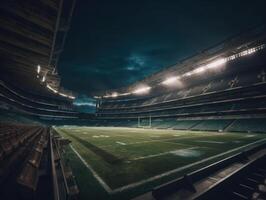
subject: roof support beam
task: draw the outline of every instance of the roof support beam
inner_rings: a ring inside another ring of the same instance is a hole
[[[16,16],[18,16],[24,19],[25,20],[35,24],[42,27],[42,28],[46,29],[50,31],[52,31],[54,30],[53,25],[54,24],[53,20],[48,20],[48,19],[41,16],[41,15],[34,12],[31,11],[33,10],[27,10],[17,7],[19,6],[15,6],[12,8],[11,6],[7,6],[7,5],[5,6],[1,6],[2,9]]]
[[[27,50],[35,53],[38,54],[49,57],[49,49],[40,45],[37,44],[31,41],[24,41],[19,39],[15,37],[13,37],[9,34],[10,35],[5,34],[2,32],[0,32],[0,41],[10,44],[14,46],[19,47],[22,49],[26,49]]]
[[[0,21],[1,27],[2,28],[9,31],[17,34],[24,37],[40,43],[48,47],[51,47],[52,43],[52,38],[48,35],[43,35],[39,32],[36,32],[29,27],[26,26],[26,25],[16,21],[9,19],[7,20],[0,17]]]

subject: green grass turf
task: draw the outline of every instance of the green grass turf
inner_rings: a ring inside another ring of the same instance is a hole
[[[192,131],[162,130],[125,128],[101,127],[72,127],[57,127],[56,129],[62,136],[71,140],[73,147],[92,168],[103,181],[113,190],[126,186],[133,183],[136,183],[161,174],[190,164],[248,144],[266,138],[261,134],[229,133],[221,133]],[[157,185],[175,178],[198,168],[206,165],[237,152],[231,152],[218,158],[181,170],[168,176],[164,176],[146,183],[145,182],[122,192],[118,192],[114,195],[109,195],[100,185],[89,170],[80,160],[70,147],[68,148],[66,156],[70,159],[81,193],[81,199],[88,199],[90,196],[98,199],[126,199],[146,191]]]

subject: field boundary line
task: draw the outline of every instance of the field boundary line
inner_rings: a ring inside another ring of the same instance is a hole
[[[94,170],[83,158],[76,150],[71,144],[70,146],[73,151],[78,157],[86,167],[90,170],[93,175],[104,189],[109,193],[112,193],[113,190],[107,185],[104,181]]]

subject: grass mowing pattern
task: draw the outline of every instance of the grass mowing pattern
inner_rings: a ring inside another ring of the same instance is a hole
[[[69,138],[72,142],[73,146],[83,158],[96,172],[112,190],[147,179],[166,172],[207,158],[227,151],[260,140],[266,136],[259,134],[222,133],[202,132],[193,132],[169,130],[136,129],[132,128],[80,127],[57,127],[58,132],[64,137]],[[94,197],[98,199],[119,199],[121,198],[126,199],[140,193],[148,190],[157,185],[182,175],[190,171],[211,163],[210,161],[181,171],[170,176],[166,177],[143,184],[134,188],[129,191],[125,191],[115,195],[108,196],[106,192],[101,192],[100,186],[95,180],[87,168],[82,164],[72,150],[68,148],[67,155],[74,164],[73,168],[78,181],[82,186],[80,190],[83,198]],[[83,188],[83,182],[87,182],[88,189]],[[94,183],[93,190],[88,184],[92,182]],[[75,168],[86,168],[80,171]],[[214,158],[213,162],[219,160]]]

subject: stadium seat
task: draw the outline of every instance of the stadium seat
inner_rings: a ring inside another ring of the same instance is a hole
[[[17,179],[18,184],[27,188],[28,188],[33,191],[36,191],[37,187],[38,179],[38,169],[36,168],[32,165],[30,163],[26,163]]]

